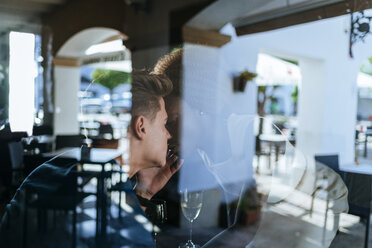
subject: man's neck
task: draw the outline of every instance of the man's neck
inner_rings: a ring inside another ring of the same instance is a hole
[[[130,147],[129,152],[130,150],[129,157],[129,162],[130,168],[128,173],[129,177],[130,178],[134,176],[138,171],[144,168],[145,168],[146,162],[145,160],[144,162],[144,157],[142,153],[143,151],[142,147],[139,144],[136,139],[130,139]]]

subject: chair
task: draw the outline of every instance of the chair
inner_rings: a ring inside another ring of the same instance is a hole
[[[23,158],[24,162],[24,175],[27,176],[34,170],[39,166],[48,161],[50,159],[46,157],[44,157],[41,155],[33,155],[25,154]]]
[[[316,164],[317,177],[317,181],[315,181],[320,183],[315,185],[315,189],[312,195],[311,205],[310,210],[310,216],[312,216],[313,209],[315,196],[322,192],[325,196],[321,197],[326,201],[326,206],[324,224],[323,237],[323,241],[325,237],[325,230],[327,222],[330,198],[329,197],[331,189],[329,188],[333,185],[337,185],[337,177],[331,177],[330,172],[321,167],[322,165],[327,167],[337,173],[343,181],[345,176],[344,172],[340,171],[339,167],[339,163],[338,154],[331,154],[329,155],[315,155],[314,157]],[[335,222],[339,222],[336,216],[335,217]],[[317,174],[320,172],[324,172],[319,175]],[[327,184],[328,185],[324,185],[324,183]]]
[[[76,247],[76,219],[77,215],[76,210],[77,205],[86,197],[92,194],[84,192],[78,190],[77,178],[82,175],[76,171],[77,162],[73,159],[58,159],[58,158],[49,161],[40,166],[32,172],[23,184],[23,188],[25,191],[25,199],[23,227],[23,246],[27,247],[28,208],[33,208],[44,211],[51,210],[56,210],[73,211],[73,216],[72,247]]]
[[[99,127],[99,137],[106,137],[106,136],[110,138],[114,137],[113,136],[113,128],[111,124],[105,124],[101,123]]]
[[[53,127],[48,125],[41,125],[39,126],[35,125],[34,127],[33,125],[33,130],[32,134],[33,136],[44,135],[53,135]]]
[[[118,216],[119,220],[121,217],[121,212],[122,210],[121,205],[122,193],[125,193],[130,194],[134,193],[132,184],[131,183],[128,178],[126,181],[123,181],[122,176],[125,173],[121,170],[119,171],[120,175],[120,181],[114,185],[111,186],[108,191],[111,193],[112,192],[118,192],[119,194],[118,214]]]
[[[320,163],[327,166],[333,170],[338,174],[344,182],[348,189],[348,194],[349,214],[355,215],[366,219],[366,223],[365,242],[364,247],[368,248],[369,224],[370,223],[369,219],[371,211],[370,209],[371,193],[371,179],[369,175],[365,175],[352,173],[348,173],[342,172],[339,168],[339,162],[338,155],[333,154],[331,155],[317,155],[314,157],[316,162]],[[326,218],[327,216],[329,201],[327,194],[326,213]],[[314,198],[316,192],[314,192],[311,205],[310,214],[312,211]],[[325,217],[325,225],[327,220]]]
[[[339,158],[338,154],[332,154],[330,155],[314,155],[315,161],[327,166],[333,170],[338,174],[339,174],[344,181],[345,173],[340,170],[339,167]]]
[[[83,144],[84,136],[79,134],[80,135],[57,135],[56,138],[56,145],[55,149],[57,150],[66,147],[79,147]]]
[[[255,150],[255,154],[257,158],[257,162],[256,173],[260,174],[258,173],[260,172],[259,168],[260,158],[262,156],[267,156],[268,158],[268,164],[270,169],[271,167],[271,150],[267,151],[263,149],[262,150],[261,141],[259,138],[259,136],[256,136]]]
[[[367,175],[352,173],[346,173],[345,178],[345,184],[347,185],[348,191],[349,214],[355,215],[360,217],[366,220],[365,238],[364,247],[367,248],[368,246],[369,230],[371,209],[370,205],[371,201],[371,176]]]
[[[23,146],[21,141],[2,141],[0,144],[0,159],[1,163],[0,170],[0,181],[4,186],[12,188],[13,187],[17,188],[23,180]]]

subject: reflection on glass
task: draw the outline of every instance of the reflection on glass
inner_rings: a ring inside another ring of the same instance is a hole
[[[197,191],[191,192],[187,190],[185,190],[185,191],[181,193],[181,206],[183,214],[188,221],[190,221],[190,236],[188,241],[184,244],[179,245],[179,248],[194,248],[201,247],[198,245],[193,243],[192,240],[192,224],[194,220],[198,217],[202,206],[202,201],[203,195],[202,191]]]

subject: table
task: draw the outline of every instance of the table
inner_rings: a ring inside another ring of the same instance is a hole
[[[29,153],[36,154],[44,152],[51,151],[56,138],[51,135],[40,135],[38,136],[31,136],[23,138],[22,139],[23,144],[25,149],[29,151]]]
[[[368,164],[364,163],[359,165],[353,164],[348,164],[341,166],[340,165],[340,170],[347,173],[358,174],[370,176],[372,175],[372,164]],[[367,193],[368,197],[367,200],[368,204],[368,214],[366,226],[366,230],[364,246],[366,248],[368,247],[369,227],[370,223],[370,211],[371,191],[370,193],[371,187],[370,182],[369,184],[366,188],[365,184],[362,188],[365,189],[369,189],[369,192]],[[358,213],[362,210],[358,209]],[[358,190],[359,195],[360,194],[360,190]],[[349,193],[350,195],[350,191],[349,189]],[[360,183],[359,180],[358,183]]]
[[[109,163],[114,159],[122,155],[122,151],[117,149],[91,148],[90,158],[89,159],[85,158],[81,159],[81,148],[79,147],[67,147],[60,149],[50,153],[43,153],[42,156],[47,157],[53,157],[57,156],[61,158],[65,158],[74,159],[81,163],[94,164],[105,164]]]
[[[269,143],[270,149],[270,151],[273,144],[275,147],[275,161],[278,161],[279,154],[280,148],[282,145],[286,143],[287,139],[284,135],[278,134],[261,134],[259,137],[260,141],[267,142]]]
[[[367,163],[359,164],[358,165],[354,163],[353,163],[351,164],[347,164],[340,166],[340,168],[339,169],[344,172],[350,173],[354,173],[368,175],[372,175],[372,164],[365,164]]]
[[[91,148],[90,157],[88,158],[81,157],[81,147],[67,147],[55,151],[51,153],[45,153],[41,156],[53,158],[57,157],[61,159],[65,158],[68,159],[74,159],[78,162],[82,164],[96,164],[102,167],[100,175],[98,176],[97,185],[97,202],[96,225],[96,240],[98,244],[104,244],[106,238],[107,214],[107,206],[105,190],[105,173],[104,166],[110,163],[112,164],[113,160],[121,155],[122,151],[115,149]]]

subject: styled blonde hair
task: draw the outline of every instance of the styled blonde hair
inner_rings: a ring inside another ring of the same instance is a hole
[[[172,82],[173,84],[173,90],[171,94],[171,95],[176,96],[181,96],[182,86],[183,68],[182,70],[183,65],[182,63],[183,53],[183,49],[178,49],[164,56],[160,59],[158,61],[154,67],[153,72],[151,73],[158,74],[163,74],[167,75]]]

